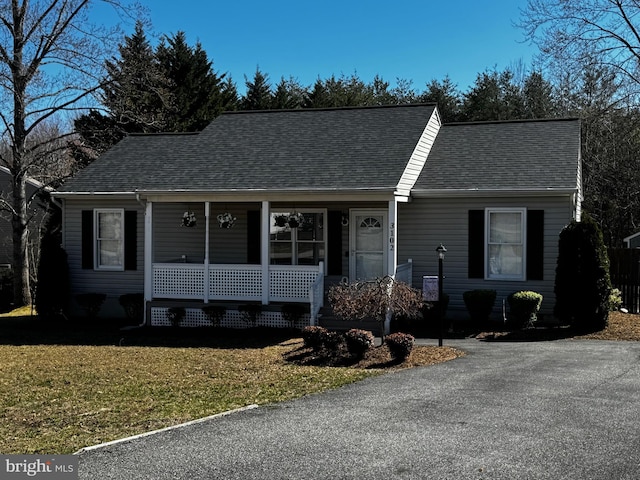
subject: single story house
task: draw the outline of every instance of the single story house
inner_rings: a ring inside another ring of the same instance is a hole
[[[485,288],[497,289],[500,301],[513,291],[528,289],[544,294],[542,312],[551,313],[559,231],[574,218],[579,219],[582,196],[581,181],[580,127],[578,119],[442,124],[436,105],[426,104],[376,107],[240,112],[223,113],[199,134],[130,135],[69,181],[54,195],[63,202],[63,245],[68,255],[73,293],[100,292],[110,296],[103,313],[118,310],[117,297],[125,293],[144,292],[147,324],[168,325],[167,308],[175,303],[187,307],[183,325],[207,324],[201,306],[216,302],[264,304],[260,324],[276,326],[284,321],[275,305],[285,302],[305,302],[311,307],[303,322],[315,323],[327,286],[345,279],[352,281],[393,275],[422,289],[424,277],[438,275],[437,245],[446,246],[444,291],[450,296],[448,316],[466,315],[462,295],[465,290]],[[223,322],[229,326],[243,324],[238,312],[228,309]],[[501,319],[501,308],[497,304],[493,315]]]

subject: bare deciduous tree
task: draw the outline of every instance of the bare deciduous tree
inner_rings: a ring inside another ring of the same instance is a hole
[[[114,50],[122,36],[118,28],[92,23],[90,13],[97,4],[110,5],[119,11],[122,17],[131,17],[140,11],[133,5],[124,5],[124,0],[0,0],[0,116],[1,138],[9,148],[0,155],[0,163],[10,170],[12,181],[11,198],[1,204],[12,216],[14,279],[14,302],[18,305],[31,303],[29,272],[28,236],[29,212],[25,186],[27,178],[34,172],[46,149],[42,143],[30,140],[39,127],[49,120],[91,106],[90,97],[99,88],[103,74],[104,61]]]

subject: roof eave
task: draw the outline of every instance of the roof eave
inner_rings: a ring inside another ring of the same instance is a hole
[[[563,196],[572,195],[578,193],[578,189],[575,187],[570,188],[544,188],[522,189],[485,189],[479,188],[457,189],[413,189],[411,193],[412,197],[419,198],[424,198],[467,197],[471,196],[480,197],[502,197],[525,196]]]

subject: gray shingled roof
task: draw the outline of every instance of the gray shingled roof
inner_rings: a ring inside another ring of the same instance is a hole
[[[413,151],[435,108],[432,104],[388,107],[226,113],[219,117],[198,135],[131,135],[111,149],[64,186],[61,192],[129,192],[137,190],[176,191],[186,190],[205,191],[252,190],[332,190],[341,191],[364,190],[394,190]]]
[[[415,186],[415,191],[466,190],[472,189],[485,190],[526,190],[575,189],[577,184],[580,144],[580,122],[576,119],[468,123],[460,124],[447,124],[442,126],[423,170]]]

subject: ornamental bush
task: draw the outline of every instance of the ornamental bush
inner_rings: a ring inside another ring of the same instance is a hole
[[[302,329],[302,336],[303,342],[305,347],[311,348],[316,351],[321,349],[323,345],[323,338],[326,334],[328,332],[326,328],[318,326],[308,326]]]
[[[497,295],[497,291],[492,289],[474,289],[476,290],[465,291],[463,294],[464,303],[472,321],[481,325],[487,324],[495,303]]]
[[[85,293],[76,295],[76,300],[79,306],[84,309],[88,318],[93,319],[97,317],[100,310],[103,304],[106,299],[106,294],[98,293]]]
[[[220,327],[223,319],[226,313],[226,307],[223,305],[216,305],[208,304],[210,305],[203,306],[202,309],[203,312],[207,318],[211,323],[213,327]]]
[[[139,321],[143,320],[144,316],[144,297],[142,293],[132,293],[130,294],[124,294],[119,297],[119,303],[123,308],[125,312],[126,317],[130,320]]]
[[[282,304],[281,313],[284,320],[288,322],[291,328],[294,328],[297,322],[301,319],[304,314],[308,312],[308,307],[305,305],[293,303]]]
[[[510,311],[509,322],[514,328],[525,328],[533,326],[537,318],[537,312],[539,311],[543,298],[541,294],[531,291],[520,291],[513,293],[507,297]]]
[[[393,359],[400,362],[405,361],[409,356],[412,350],[415,340],[413,336],[405,333],[398,332],[385,336],[385,342]]]
[[[611,284],[609,270],[609,259],[600,228],[590,216],[584,215],[581,222],[573,221],[560,232],[555,285],[554,290],[556,297],[554,314],[563,323],[583,331],[594,331],[604,329],[607,324],[610,305]]]
[[[352,355],[358,358],[362,358],[369,349],[373,348],[375,339],[372,333],[368,331],[360,329],[349,329],[344,335],[348,351]]]
[[[183,318],[186,314],[186,311],[184,307],[171,307],[167,309],[167,317],[173,327],[179,327]]]

